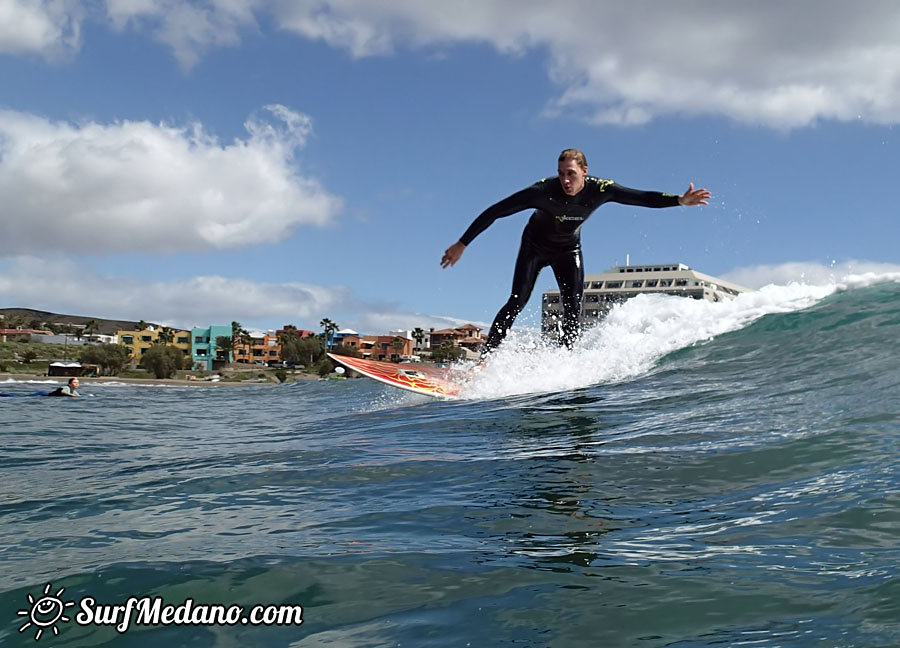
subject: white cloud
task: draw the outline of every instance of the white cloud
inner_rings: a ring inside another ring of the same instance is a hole
[[[58,313],[102,318],[143,320],[187,328],[194,325],[227,324],[236,320],[251,328],[275,328],[289,323],[301,328],[319,330],[318,323],[325,317],[365,334],[386,335],[389,330],[433,327],[437,329],[458,326],[466,322],[457,318],[407,312],[390,304],[376,304],[356,298],[347,286],[328,286],[292,281],[276,283],[213,275],[158,281],[122,276],[103,275],[85,264],[63,259],[48,259],[24,255],[0,259],[0,294],[3,306],[18,306]]]
[[[385,335],[392,330],[412,330],[418,327],[427,332],[431,328],[438,330],[457,327],[469,323],[484,327],[486,331],[489,326],[479,322],[473,322],[450,316],[430,315],[415,313],[383,306],[367,306],[357,313],[351,316],[352,323],[347,326],[368,335]],[[339,324],[343,325],[343,321],[339,320]]]
[[[785,129],[807,126],[826,120],[896,123],[900,114],[900,6],[893,0],[869,0],[851,6],[840,0],[797,0],[790,2],[721,2],[717,0],[602,2],[595,0],[571,0],[563,6],[536,0],[486,0],[475,3],[350,0],[104,0],[105,18],[115,29],[147,30],[170,47],[183,66],[190,68],[210,48],[237,45],[246,33],[256,33],[269,24],[362,57],[473,43],[487,44],[510,56],[533,50],[547,54],[547,73],[561,87],[558,96],[548,101],[547,111],[596,123],[639,124],[665,115],[722,116],[741,122]],[[80,0],[0,0],[0,16],[15,17],[24,28],[0,27],[0,51],[48,51],[77,44],[81,15]],[[18,24],[0,19],[0,25]]]
[[[169,46],[183,67],[189,68],[196,64],[204,52],[212,47],[231,46],[239,44],[242,30],[256,29],[255,10],[264,2],[257,0],[206,0],[202,2],[179,0],[105,0],[108,18],[116,29],[131,27],[149,29],[159,41]]]
[[[64,260],[49,260],[26,256],[8,258],[0,264],[0,294],[7,305],[24,304],[28,307],[53,312],[116,319],[141,319],[185,327],[200,325],[229,323],[234,320],[244,323],[268,322],[273,326],[289,323],[308,328],[339,307],[348,299],[349,291],[344,286],[328,287],[295,282],[272,283],[222,277],[214,275],[163,281],[151,281],[119,276],[103,276],[84,265]]]
[[[850,120],[860,118],[875,122],[894,123],[900,114],[900,8],[895,2],[868,2],[852,7],[836,0],[777,3],[727,3],[704,0],[676,3],[652,1],[621,3],[572,0],[563,7],[533,0],[498,0],[467,5],[463,12],[455,3],[424,3],[414,0],[374,3],[363,0],[275,2],[281,25],[308,38],[316,38],[360,56],[388,53],[399,47],[478,42],[491,44],[503,53],[543,47],[550,53],[550,73],[565,89],[549,107],[551,112],[566,111],[597,123],[641,123],[663,114],[724,115],[735,120],[784,128],[809,125],[820,119]]]
[[[311,131],[308,117],[276,105],[247,120],[248,137],[223,146],[199,124],[180,126],[135,122],[69,124],[11,111],[0,111],[0,202],[3,212],[0,254],[63,251],[93,254],[128,251],[157,252],[235,247],[281,240],[298,225],[325,225],[340,210],[341,201],[324,190],[316,180],[298,175],[293,157]]]
[[[724,279],[752,289],[757,289],[767,285],[787,285],[791,283],[801,283],[818,286],[828,286],[843,283],[851,277],[869,274],[882,277],[886,280],[894,280],[895,276],[900,277],[900,265],[876,262],[851,260],[827,265],[813,262],[792,262],[774,265],[761,265],[737,269],[721,275]]]
[[[80,29],[82,14],[80,3],[76,0],[0,0],[0,53],[19,54],[38,54],[48,58],[56,57],[64,51],[76,49],[80,46]]]

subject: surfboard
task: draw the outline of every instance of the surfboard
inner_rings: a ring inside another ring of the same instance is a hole
[[[456,370],[436,367],[432,365],[405,363],[401,364],[356,358],[328,353],[328,357],[337,363],[362,375],[387,385],[431,397],[449,400],[457,398],[462,387],[464,373]]]

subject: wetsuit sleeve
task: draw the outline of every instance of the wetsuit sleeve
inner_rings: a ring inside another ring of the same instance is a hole
[[[489,207],[478,216],[460,238],[460,242],[467,246],[481,233],[499,218],[505,217],[529,208],[538,207],[537,201],[543,195],[539,187],[540,183],[535,184],[508,197]]]
[[[605,190],[610,194],[610,201],[622,204],[654,208],[662,208],[675,206],[679,205],[679,195],[651,191],[637,190],[614,183]]]

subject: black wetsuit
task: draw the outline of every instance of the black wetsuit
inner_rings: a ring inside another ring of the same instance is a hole
[[[675,206],[679,204],[677,195],[628,188],[611,181],[586,175],[584,188],[575,196],[567,196],[558,177],[546,178],[494,204],[477,217],[459,240],[466,246],[497,219],[528,209],[534,210],[523,232],[515,268],[510,298],[497,314],[484,347],[486,353],[498,346],[529,299],[540,270],[548,266],[552,268],[560,290],[564,312],[562,341],[570,346],[580,334],[584,273],[580,240],[581,226],[600,205],[609,202],[656,208]]]

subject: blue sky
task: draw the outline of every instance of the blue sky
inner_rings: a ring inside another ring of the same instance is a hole
[[[259,330],[289,323],[316,330],[323,316],[365,333],[491,320],[507,296],[525,212],[499,221],[473,242],[455,268],[440,270],[440,255],[487,205],[554,172],[560,149],[577,146],[587,154],[591,174],[639,188],[681,193],[692,181],[714,193],[708,208],[651,210],[606,204],[583,228],[586,270],[599,273],[629,255],[632,263],[678,262],[752,286],[851,272],[897,270],[900,234],[893,191],[900,166],[895,124],[900,117],[900,8],[892,2],[864,2],[848,14],[845,3],[598,2],[574,0],[562,8],[527,0],[463,3],[343,0],[0,0],[0,304],[101,317],[142,319],[183,326],[238,322]],[[537,292],[555,287],[550,271],[542,274],[523,324],[537,311]]]

